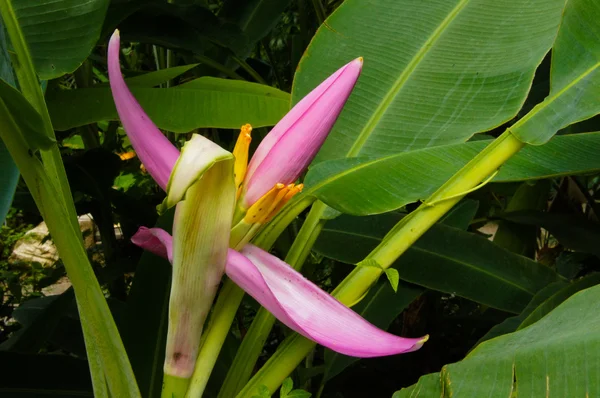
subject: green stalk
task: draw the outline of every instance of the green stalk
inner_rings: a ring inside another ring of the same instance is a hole
[[[74,216],[64,204],[55,186],[46,182],[46,172],[38,158],[30,151],[15,122],[0,98],[0,135],[10,152],[29,188],[32,195],[46,222],[53,240],[57,247],[74,289],[83,327],[87,351],[91,358],[89,362],[96,395],[103,396],[105,377],[112,395],[117,396],[139,397],[140,395],[123,345],[97,280],[88,259],[82,240],[79,228],[75,229],[65,221]],[[102,368],[98,368],[98,363],[102,363]]]
[[[117,329],[85,251],[73,201],[58,147],[54,144],[51,149],[40,151],[41,162],[30,149],[21,133],[20,128],[0,98],[0,136],[8,148],[22,175],[47,225],[65,266],[69,278],[73,286],[81,319],[95,395],[101,397],[107,396],[109,391],[113,396],[139,397],[140,395],[131,367]],[[0,1],[0,12],[16,55],[14,64],[21,89],[23,94],[41,116],[44,123],[44,131],[50,138],[55,139],[54,133],[43,95],[24,36],[21,30],[11,0]]]
[[[161,394],[161,398],[174,398],[185,397],[186,392],[188,389],[190,379],[182,378],[171,375],[165,373],[163,376],[163,382]]]
[[[360,299],[368,289],[379,277],[385,268],[387,268],[436,222],[472,189],[494,172],[525,145],[507,130],[460,170],[441,187],[423,204],[409,216],[400,221],[386,236],[378,246],[365,258],[376,261],[383,268],[367,267],[356,267],[334,291],[333,295],[344,304],[348,305]],[[275,353],[236,397],[241,398],[252,397],[263,384],[273,393],[283,381],[301,362],[304,357],[309,354],[316,344],[300,335],[294,334],[286,339]]]
[[[276,319],[271,313],[261,307],[254,319],[238,350],[219,393],[218,398],[234,397],[243,387],[250,378],[252,372]],[[318,200],[313,206],[284,260],[295,269],[300,271],[326,221],[320,218],[327,206]]]
[[[49,137],[55,140],[55,136],[47,109],[44,97],[25,38],[18,23],[11,0],[0,1],[0,12],[16,56],[12,62],[18,79],[22,94],[40,114],[44,123],[45,133]],[[40,151],[44,167],[51,183],[56,185],[58,193],[63,199],[71,214],[76,214],[75,207],[71,195],[60,153],[56,145],[49,150]],[[79,228],[76,218],[66,220],[75,228]]]
[[[200,397],[206,387],[212,370],[217,360],[220,351],[233,322],[238,309],[243,299],[244,291],[238,287],[227,278],[218,296],[207,326],[203,334],[195,368],[186,397],[193,398]],[[259,234],[253,243],[268,251],[284,228],[315,200],[310,198],[303,198],[292,207],[287,206],[282,209],[282,217],[278,219],[277,226],[273,227],[270,222],[263,230],[269,232]],[[230,246],[239,249],[237,242],[230,242]]]

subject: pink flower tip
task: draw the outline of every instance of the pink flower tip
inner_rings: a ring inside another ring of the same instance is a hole
[[[363,58],[359,57],[340,68],[297,103],[271,131],[260,144],[249,163],[243,186],[243,198],[242,207],[247,209],[278,183],[287,185],[296,181],[312,161],[320,149],[336,121],[352,91],[362,70]]]
[[[115,30],[109,41],[108,52],[108,67],[109,81],[116,108],[124,128],[137,155],[149,173],[163,190],[166,190],[171,172],[179,156],[179,151],[158,129],[146,114],[142,108],[128,88],[121,74],[119,58],[120,46],[120,35],[119,30]]]
[[[172,254],[173,240],[171,235],[163,229],[157,228],[149,228],[142,226],[138,230],[131,238],[132,243],[156,255],[167,259],[172,263]]]

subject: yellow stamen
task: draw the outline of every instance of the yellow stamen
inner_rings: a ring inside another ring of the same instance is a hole
[[[135,157],[136,155],[134,151],[128,151],[130,152],[118,153],[118,155],[121,160],[125,161],[131,159]]]
[[[251,135],[252,127],[249,123],[242,126],[235,146],[233,152],[235,158],[234,169],[235,182],[237,189],[237,198],[239,198],[241,191],[241,187],[247,171],[249,146],[251,141]]]
[[[268,192],[253,205],[250,207],[243,220],[247,223],[256,223],[263,224],[271,220],[293,196],[302,191],[303,187],[303,184],[294,185],[293,183],[286,186],[284,184],[278,183]]]
[[[278,202],[274,208],[267,217],[264,222],[267,222],[271,220],[283,207],[290,200],[297,194],[303,190],[303,184],[299,184],[292,187],[286,194],[281,201]]]
[[[262,223],[268,214],[267,212],[270,208],[272,204],[277,197],[280,191],[285,188],[285,185],[281,183],[277,183],[273,188],[264,195],[255,203],[249,208],[243,220],[248,223]]]
[[[290,190],[294,188],[294,184],[289,184],[289,185],[281,189],[267,210],[265,214],[267,219],[271,213],[274,211],[278,204],[283,200]]]

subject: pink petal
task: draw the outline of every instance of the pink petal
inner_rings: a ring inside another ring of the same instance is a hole
[[[244,207],[248,208],[273,187],[277,183],[289,184],[294,182],[308,166],[315,156],[327,137],[351,92],[360,74],[362,67],[362,58],[358,58],[345,65],[328,78],[301,100],[271,131],[260,144],[250,161],[245,179],[245,186]]]
[[[115,30],[109,42],[108,51],[108,71],[111,89],[118,114],[125,130],[135,151],[147,170],[161,188],[166,191],[170,175],[179,155],[177,148],[162,134],[148,117],[142,108],[129,90],[121,74],[119,58],[120,40],[119,31]]]
[[[428,338],[403,338],[388,333],[374,326],[304,277],[284,262],[253,245],[246,245],[239,253],[230,249],[225,273],[237,284],[287,326],[306,337],[326,347],[343,354],[358,357],[372,357],[390,355],[414,351],[421,347]]]
[[[132,243],[156,255],[167,259],[172,262],[173,237],[167,232],[160,228],[149,228],[142,226],[138,230],[131,238]]]

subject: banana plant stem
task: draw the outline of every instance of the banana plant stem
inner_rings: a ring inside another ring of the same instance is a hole
[[[464,197],[466,193],[494,172],[525,145],[507,130],[446,182],[422,205],[409,216],[400,221],[384,238],[381,243],[365,258],[375,260],[383,269],[372,267],[356,267],[333,292],[334,296],[343,303],[347,305],[358,300],[379,277],[385,268],[387,268],[436,222]],[[273,393],[314,347],[315,343],[299,335],[295,334],[285,340],[276,352],[239,393],[236,398],[248,398],[258,393],[258,387],[264,385]]]
[[[105,299],[90,264],[82,242],[79,228],[75,229],[66,220],[73,216],[62,202],[56,186],[46,180],[46,172],[41,162],[28,148],[23,138],[19,133],[16,124],[0,99],[0,136],[8,148],[24,179],[48,227],[53,240],[57,247],[74,289],[83,325],[86,348],[91,359],[90,366],[95,394],[101,398],[106,390],[104,383],[108,382],[109,389],[114,396],[125,394],[131,397],[140,396],[125,350]]]
[[[234,320],[237,311],[242,301],[244,292],[230,280],[226,279],[215,304],[206,329],[202,337],[195,368],[186,397],[193,398],[200,397],[206,387],[212,370],[216,362],[222,346]],[[282,211],[285,217],[278,217],[279,222],[274,225],[270,222],[253,242],[264,249],[269,250],[281,232],[308,206],[315,201],[311,198],[304,198],[293,207],[294,211],[286,211],[287,205]],[[235,242],[230,242],[231,246],[240,249]]]
[[[9,150],[23,177],[47,225],[58,250],[74,289],[81,320],[95,396],[104,397],[109,393],[114,396],[141,397],[123,344],[99,284],[95,276],[84,247],[73,201],[58,146],[54,145],[48,150],[40,150],[40,158],[29,148],[21,134],[20,128],[7,110],[5,103],[0,103],[0,135]],[[53,140],[55,136],[45,101],[27,44],[11,0],[0,1],[0,13],[15,53],[14,66],[23,96],[27,99],[40,115],[43,121],[45,134]]]
[[[228,371],[227,375],[219,393],[218,398],[234,397],[243,387],[249,379],[265,343],[276,320],[267,310],[261,308],[255,317],[237,352],[233,362]],[[327,207],[324,203],[317,201],[313,205],[286,257],[285,261],[297,270],[301,269],[326,221],[320,218]]]

